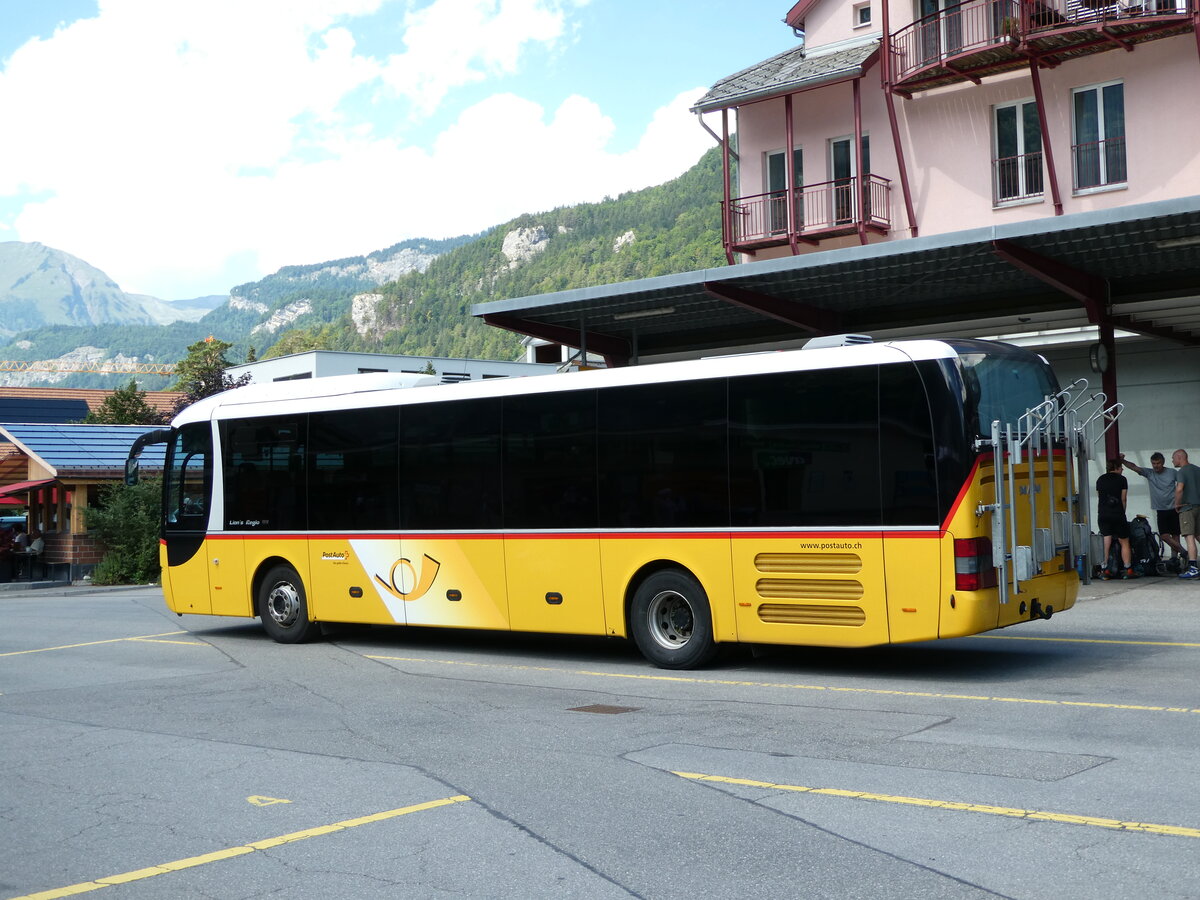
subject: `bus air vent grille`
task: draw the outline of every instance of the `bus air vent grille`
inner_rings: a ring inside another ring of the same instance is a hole
[[[861,607],[808,604],[761,604],[758,609],[759,619],[767,623],[810,625],[853,626],[862,626],[866,619],[865,611]]]
[[[794,579],[763,578],[756,583],[757,594],[764,599],[857,601],[861,599],[864,592],[862,584],[855,580]]]
[[[755,555],[755,566],[758,571],[766,573],[817,574],[854,574],[862,570],[862,560],[858,554],[839,552],[817,552],[799,553],[766,552]]]

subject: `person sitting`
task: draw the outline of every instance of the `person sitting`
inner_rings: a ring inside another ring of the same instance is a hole
[[[19,552],[23,552],[28,548],[29,536],[19,524],[14,527],[15,535],[13,539],[13,549]]]
[[[32,582],[33,576],[34,566],[40,559],[44,551],[44,539],[40,530],[34,529],[29,534],[30,539],[27,551],[27,563],[29,567],[29,577]]]

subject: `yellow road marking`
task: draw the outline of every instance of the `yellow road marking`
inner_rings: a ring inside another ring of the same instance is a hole
[[[149,639],[165,637],[188,633],[181,630],[150,635],[127,637],[51,647],[0,653],[0,657],[4,657],[77,648],[129,641],[145,641]],[[175,643],[199,643],[197,642],[171,642]]]
[[[365,658],[377,660],[422,663],[473,668],[485,668],[515,671],[552,672],[582,676],[720,686],[758,687],[788,690],[960,700],[984,702],[997,702],[1066,707],[1078,707],[1132,711],[1181,713],[1200,713],[1200,708],[1158,706],[1108,703],[1093,701],[1075,701],[918,691],[910,691],[793,683],[703,678],[684,676],[637,673],[623,673],[536,666],[524,666],[490,663],[364,654]]]
[[[253,795],[246,798],[248,802],[256,806],[262,807],[279,804],[289,804],[292,802],[288,799],[274,798],[258,795]]]
[[[1034,641],[1049,642],[1093,644],[1108,644],[1138,646],[1182,647],[1189,648],[1200,648],[1200,643],[1192,642],[1140,641],[1121,639],[1095,639],[1035,636],[981,634],[974,637],[992,640]]]
[[[1200,838],[1200,829],[1149,823],[1125,821],[1114,819],[1002,807],[996,806],[828,788],[815,788],[696,773],[674,771],[674,775],[693,780],[792,792],[802,792],[853,799],[1003,816],[1013,818],[1081,825],[1127,831],[1183,837]]]
[[[468,796],[456,795],[445,798],[316,827],[225,849],[77,884],[14,898],[11,900],[51,900],[97,890],[109,886],[141,880],[159,875],[220,861],[351,828],[470,800]]]

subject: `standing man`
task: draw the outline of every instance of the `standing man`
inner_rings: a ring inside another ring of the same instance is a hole
[[[1104,566],[1101,575],[1102,580],[1108,580],[1115,576],[1108,564],[1113,538],[1119,542],[1121,557],[1121,578],[1126,579],[1137,577],[1131,566],[1130,528],[1126,515],[1128,485],[1127,480],[1121,473],[1123,461],[1119,458],[1114,457],[1107,460],[1107,471],[1097,479],[1096,488],[1098,495],[1098,529],[1103,538]]]
[[[1179,516],[1176,507],[1176,496],[1177,474],[1175,469],[1166,467],[1164,454],[1156,451],[1150,457],[1151,469],[1145,469],[1126,460],[1123,453],[1118,455],[1124,466],[1145,478],[1148,482],[1151,506],[1156,513],[1158,531],[1164,543],[1171,547],[1174,555],[1182,556],[1180,572],[1187,571],[1188,555],[1179,540],[1180,529]]]
[[[1173,463],[1177,469],[1176,508],[1179,512],[1181,535],[1187,538],[1190,561],[1189,568],[1178,577],[1186,579],[1200,578],[1200,571],[1197,566],[1197,534],[1200,517],[1200,467],[1189,463],[1187,451],[1178,448],[1173,454]]]

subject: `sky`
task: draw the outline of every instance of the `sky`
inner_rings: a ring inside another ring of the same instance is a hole
[[[719,79],[796,45],[784,19],[790,0],[196,0],[0,0],[0,241],[35,241],[80,257],[112,277],[125,291],[174,300],[221,293],[287,266],[361,255],[413,238],[440,238],[476,233],[521,215],[600,199],[670,180],[689,168],[714,142],[688,109]]]

